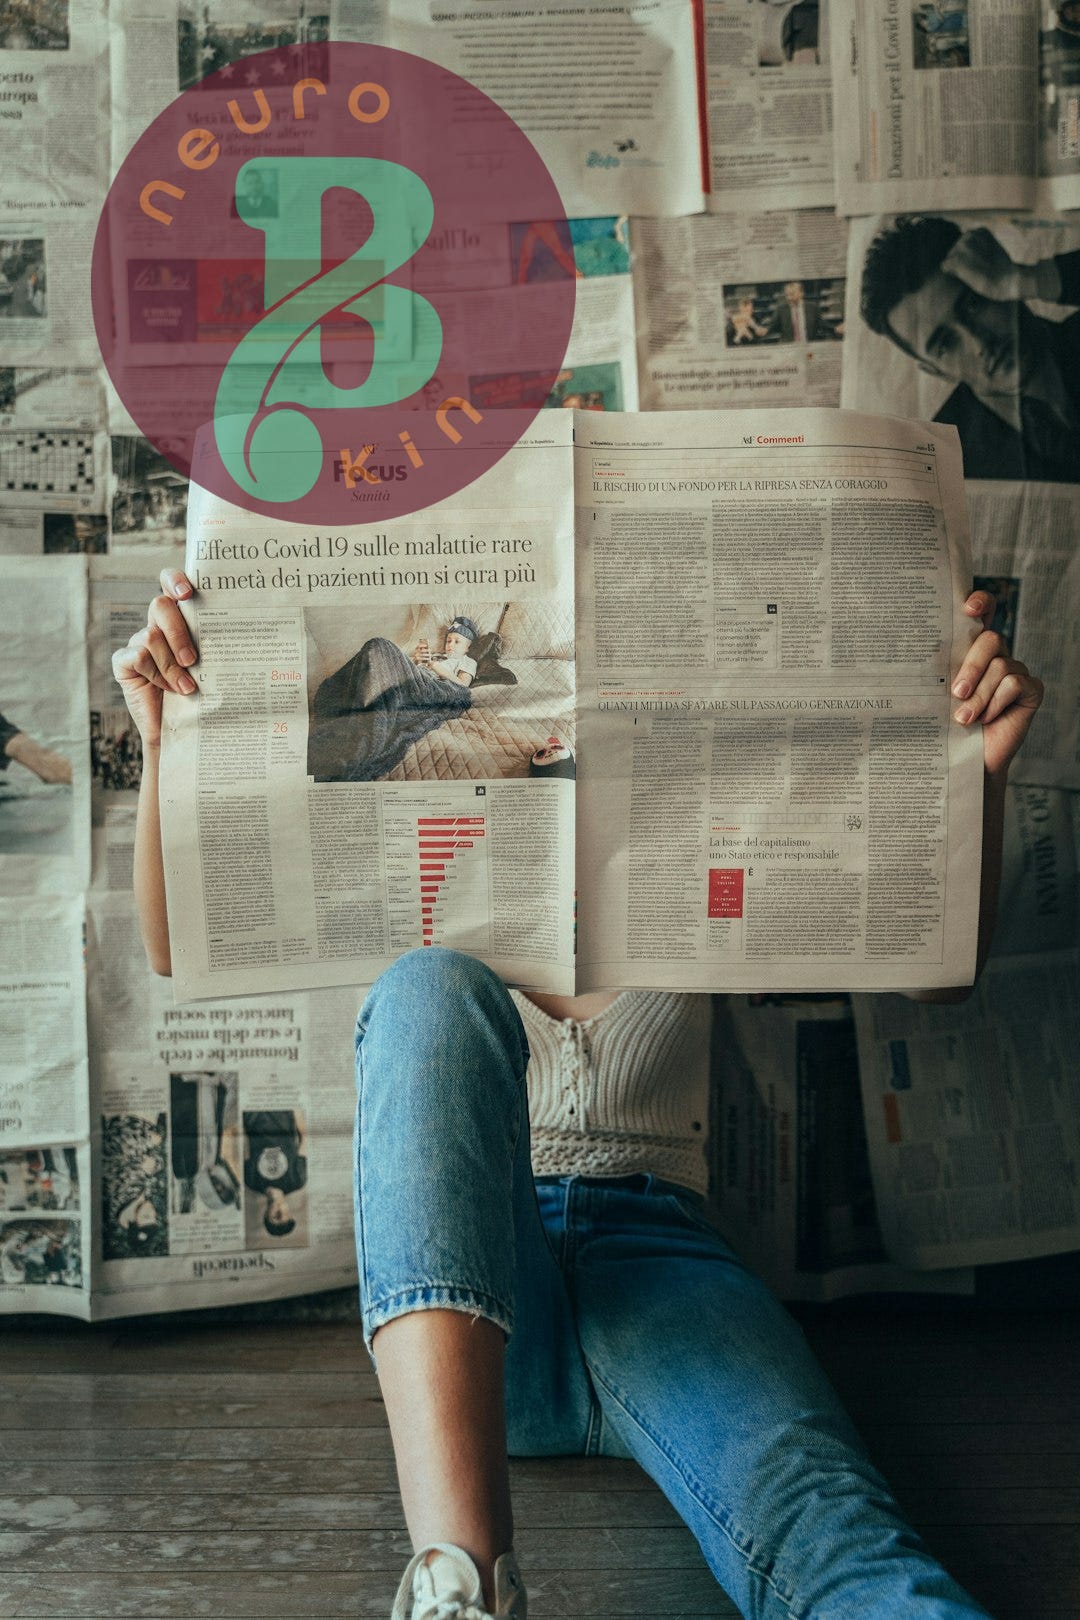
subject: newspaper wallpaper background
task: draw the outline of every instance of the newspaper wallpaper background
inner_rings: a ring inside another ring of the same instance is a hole
[[[990,974],[964,1008],[920,1007],[899,998],[727,998],[718,1022],[713,1191],[737,1244],[788,1297],[827,1298],[864,1287],[972,1291],[974,1265],[1080,1249],[1078,1016],[1080,750],[1080,240],[1080,38],[1075,0],[667,0],[601,18],[564,4],[534,7],[535,26],[518,57],[563,86],[556,104],[520,115],[573,213],[579,306],[566,366],[547,406],[613,410],[840,405],[956,423],[964,446],[978,579],[998,594],[997,626],[1048,685],[1048,702],[1013,772],[1000,932]],[[111,678],[109,656],[142,622],[161,567],[183,562],[187,484],[137,431],[99,364],[88,290],[91,242],[112,172],[156,113],[202,75],[274,46],[364,39],[398,45],[465,72],[517,116],[497,57],[469,44],[468,21],[481,5],[493,39],[515,32],[512,0],[462,0],[451,15],[418,0],[272,0],[0,0],[0,589],[8,609],[0,655],[0,1309],[99,1318],[351,1289],[352,994],[332,990],[180,1008],[146,966],[129,897],[140,744]],[[170,289],[185,332],[225,329],[251,291],[225,264],[215,284]],[[506,280],[544,278],[544,242],[531,234],[506,243]],[[589,72],[618,55],[628,88],[595,107]]]

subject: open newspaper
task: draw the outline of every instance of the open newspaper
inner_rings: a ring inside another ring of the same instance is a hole
[[[953,432],[836,412],[602,414],[545,412],[496,466],[451,505],[333,535],[288,529],[203,495],[192,501],[187,568],[198,592],[188,611],[200,649],[200,696],[166,701],[162,770],[163,825],[175,988],[179,1000],[371,981],[403,951],[440,942],[481,957],[510,982],[561,993],[600,987],[907,988],[970,982],[974,968],[980,839],[981,739],[951,723],[948,680],[973,632],[959,609],[971,581],[958,453]]]
[[[1027,0],[832,0],[832,57],[836,106],[837,206],[842,213],[855,214],[889,209],[990,208],[1072,209],[1080,205],[1080,28],[1069,5],[1034,6]]]

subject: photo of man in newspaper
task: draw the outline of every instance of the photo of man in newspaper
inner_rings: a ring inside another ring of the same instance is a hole
[[[368,636],[350,657],[339,658],[344,635],[355,640],[358,615],[341,609],[306,609],[310,706],[307,758],[309,774],[318,782],[393,780],[454,780],[528,776],[531,757],[556,733],[565,741],[571,734],[568,709],[572,676],[572,628],[556,624],[558,614],[518,603],[468,603],[463,607],[413,606],[381,612],[371,624],[394,633]]]
[[[244,1167],[246,1243],[255,1250],[281,1246],[302,1247],[308,1243],[307,1162],[303,1115],[296,1109],[244,1111],[243,1124],[245,1147]]]
[[[1080,482],[1080,251],[1073,245],[1075,234],[1062,232],[1062,249],[1032,264],[1015,261],[989,225],[966,228],[947,215],[908,215],[891,219],[876,232],[864,256],[861,287],[861,316],[867,327],[889,340],[923,370],[956,385],[933,417],[959,428],[967,477]],[[1061,318],[1051,319],[1032,310],[1031,304],[1057,309]]]
[[[791,279],[781,282],[764,281],[741,284],[725,290],[725,342],[728,347],[776,344],[805,344],[843,339],[845,279],[841,277],[811,279]]]

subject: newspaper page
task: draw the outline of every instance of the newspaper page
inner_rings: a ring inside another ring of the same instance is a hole
[[[887,216],[853,221],[850,227],[842,403],[858,410],[897,410],[929,421],[953,423],[959,429],[967,478],[1080,484],[1080,224],[1072,220],[1014,219],[996,215],[931,215],[912,220]]]
[[[1073,950],[989,960],[973,999],[958,1007],[917,1004],[894,997],[855,997],[861,1080],[878,1211],[887,1250],[900,1265],[931,1269],[1026,1259],[1080,1247],[1080,1200],[1076,1172],[1080,1141],[1077,1052],[1080,1030],[1076,986],[1080,979],[1080,950]]]
[[[1037,201],[1036,117],[1038,12],[1028,0],[834,0],[832,39],[833,78],[837,96],[836,153],[837,208],[844,214],[927,208],[1026,208]]]
[[[961,611],[971,575],[956,436],[917,423],[834,412],[644,413],[578,420],[579,989],[619,986],[787,990],[919,988],[972,982],[977,923],[982,774],[982,738],[952,723],[949,681],[973,634]]]
[[[766,997],[763,1005],[753,1005],[742,995],[719,1000],[714,1010],[714,1068],[716,1085],[712,1191],[724,1233],[741,1257],[784,1299],[824,1302],[855,1293],[925,1291],[973,1294],[974,1280],[970,1270],[912,1273],[895,1264],[886,1254],[876,1212],[861,1101],[854,1025],[845,998],[814,1001]]]
[[[570,412],[549,411],[462,497],[406,518],[370,522],[337,535],[303,532],[200,497],[189,516],[188,574],[197,588],[190,619],[200,651],[198,697],[165,699],[161,799],[174,985],[179,1000],[370,982],[406,949],[437,942],[480,956],[510,981],[568,994],[573,990],[574,788],[573,478]],[[469,637],[471,678],[462,683],[443,674]],[[419,418],[415,432],[425,455],[441,453]]]
[[[700,212],[705,205],[695,9],[687,0],[645,0],[623,5],[598,4],[591,0],[539,0],[524,13],[515,0],[456,0],[451,8],[431,0],[389,0],[382,42],[437,62],[469,81],[504,108],[530,138],[549,169],[570,217],[620,214],[672,216]],[[365,8],[359,8],[359,30],[350,29],[351,12],[343,7],[336,39],[367,38]],[[467,150],[470,129],[464,125],[453,134]]]
[[[830,0],[704,0],[708,121],[711,173],[710,212],[751,212],[793,208],[832,207],[835,194],[831,74],[828,31]]]
[[[92,1310],[94,1319],[289,1296],[350,1285],[356,1277],[352,1206],[352,1134],[355,1099],[351,1039],[359,999],[353,989],[251,997],[181,1009],[173,1006],[167,981],[149,975],[131,896],[101,893],[91,896],[88,958],[96,1183]]]
[[[0,928],[0,1314],[24,1311],[89,1318],[89,1282],[91,1233],[87,1039],[83,954],[84,910],[82,899],[30,897],[6,909]]]
[[[104,392],[99,374],[89,369],[43,366],[15,366],[0,364],[0,475],[0,483],[22,487],[5,488],[5,505],[0,514],[0,554],[44,554],[105,551],[107,543],[107,522],[104,514],[106,442],[101,429],[105,416]],[[44,476],[29,476],[41,461]]]
[[[836,406],[840,402],[842,341],[844,332],[847,223],[825,209],[634,222],[634,280],[638,319],[639,367],[643,409],[776,406]]]
[[[108,35],[105,0],[29,0],[0,13],[0,167],[5,179],[0,207],[0,365],[94,365],[98,359],[89,296],[89,254],[106,187],[109,115]]]
[[[528,135],[551,172],[570,216],[699,212],[705,205],[694,8],[685,0],[648,0],[616,7],[575,0],[535,4],[525,18],[513,0],[459,0],[452,10],[423,0],[340,1],[312,14],[301,0],[210,0],[122,0],[111,11],[118,25],[112,63],[114,126],[113,164],[119,164],[143,128],[180,92],[208,74],[257,52],[286,44],[304,53],[311,72],[327,39],[386,44],[434,61],[467,79],[503,107]],[[452,136],[467,146],[470,128],[464,123]]]
[[[1044,700],[1010,772],[1011,780],[1080,791],[1080,645],[1073,626],[1080,607],[1080,551],[1075,543],[1079,492],[1074,485],[969,482],[968,495],[976,585],[994,592],[998,602],[993,627],[1004,635],[1014,655],[1039,672],[1045,683]]]
[[[90,808],[86,650],[86,559],[80,556],[52,557],[0,556],[0,599],[13,605],[0,649],[0,894],[10,895],[79,893],[89,880]]]
[[[1039,39],[1038,185],[1035,206],[1048,209],[1074,209],[1080,206],[1080,13],[1070,0],[1042,0]]]
[[[112,653],[146,625],[149,600],[160,592],[160,569],[182,565],[182,559],[171,550],[147,551],[92,557],[89,566],[89,608],[88,663],[92,841],[92,887],[130,894],[132,888],[135,822],[142,763],[142,743],[112,672]]]

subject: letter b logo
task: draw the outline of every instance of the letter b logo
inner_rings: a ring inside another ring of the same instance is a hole
[[[421,177],[405,166],[379,158],[314,156],[275,159],[281,205],[279,218],[252,217],[244,222],[265,233],[264,313],[237,344],[221,375],[214,406],[214,432],[222,463],[242,491],[271,503],[293,502],[305,496],[317,482],[330,447],[324,447],[316,422],[302,410],[347,410],[385,406],[412,395],[434,376],[443,349],[442,325],[433,304],[416,291],[382,282],[409,261],[428,238],[435,214],[431,193]],[[368,376],[354,387],[341,387],[325,375],[320,322],[342,311],[368,322],[373,332],[372,364]],[[363,246],[330,270],[322,271],[322,213],[325,194],[341,187],[363,197],[372,211],[373,227]],[[248,203],[244,165],[236,177],[236,208],[242,220]]]

